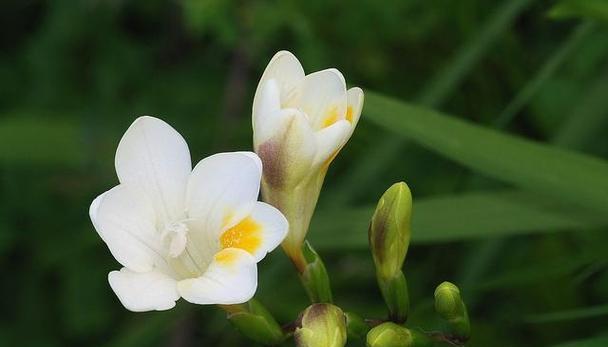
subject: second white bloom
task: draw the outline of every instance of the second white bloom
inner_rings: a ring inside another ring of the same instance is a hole
[[[337,69],[327,69],[306,75],[300,63],[294,55],[286,51],[280,51],[272,58],[262,76],[256,91],[253,108],[254,147],[264,165],[264,172],[262,186],[264,199],[281,210],[290,222],[290,232],[282,246],[293,259],[298,257],[299,249],[305,237],[328,166],[351,136],[359,120],[363,104],[363,91],[356,87],[347,90],[344,76]]]

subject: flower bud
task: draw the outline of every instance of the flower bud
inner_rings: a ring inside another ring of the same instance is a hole
[[[400,323],[405,322],[409,308],[409,299],[406,280],[401,270],[408,249],[410,237],[410,227],[412,200],[410,190],[405,183],[401,182],[393,185],[385,192],[379,201],[371,221],[369,229],[369,241],[376,269],[378,284],[388,308],[391,320]]]
[[[346,343],[347,338],[346,319],[342,310],[334,305],[328,304],[313,304],[306,309],[302,314],[300,320],[300,325],[295,331],[294,335],[296,343],[298,347],[343,347]]]
[[[359,88],[346,89],[344,76],[337,69],[327,69],[306,75],[302,66],[296,57],[289,52],[281,51],[272,58],[260,80],[254,98],[252,117],[254,149],[263,162],[262,192],[265,201],[279,209],[288,219],[290,226],[289,234],[282,244],[286,252],[298,267],[301,259],[300,250],[306,235],[328,167],[336,156],[352,135],[360,117],[364,98],[363,91]]]
[[[467,341],[470,336],[470,324],[466,307],[461,297],[460,292],[457,286],[449,282],[442,282],[436,289],[434,294],[435,300],[435,310],[449,325],[450,332],[458,341],[463,342]]]
[[[370,330],[367,336],[367,347],[409,347],[413,346],[413,337],[410,330],[391,322],[387,322],[377,326]]]
[[[256,342],[266,345],[276,345],[283,341],[285,336],[281,328],[269,312],[256,300],[252,299],[248,303],[241,305],[223,306],[229,313],[228,318],[232,325],[246,337]]]
[[[369,229],[369,241],[378,276],[384,278],[390,278],[395,276],[401,269],[409,247],[412,200],[410,189],[404,182],[399,182],[391,186],[383,195],[380,199],[371,221]]]
[[[317,303],[333,303],[331,288],[328,273],[322,260],[318,254],[312,247],[308,241],[305,241],[302,250],[306,265],[300,275],[303,284],[311,301]]]
[[[422,333],[417,331],[411,330],[397,324],[391,322],[387,322],[379,325],[370,330],[367,336],[367,347],[428,347],[433,346],[433,341],[428,337]]]

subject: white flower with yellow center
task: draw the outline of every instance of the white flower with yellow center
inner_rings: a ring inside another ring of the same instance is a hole
[[[192,169],[189,149],[180,134],[163,121],[152,117],[140,117],[132,124],[121,140],[116,153],[115,164],[120,184],[96,198],[90,206],[90,216],[95,228],[116,259],[124,267],[119,271],[111,271],[108,277],[110,285],[124,306],[131,311],[165,310],[172,308],[180,297],[195,304],[234,304],[246,302],[254,295],[257,287],[257,262],[282,242],[287,232],[288,224],[284,216],[275,208],[257,200],[263,165],[257,156],[250,152],[220,153],[203,159]]]
[[[288,51],[280,51],[273,57],[263,74],[256,91],[253,108],[254,147],[264,165],[262,188],[264,199],[281,210],[290,222],[290,232],[283,245],[288,254],[294,256],[304,240],[328,166],[353,133],[361,114],[363,103],[363,91],[359,88],[346,89],[345,79],[337,69],[328,69],[305,75],[303,68],[295,56]]]

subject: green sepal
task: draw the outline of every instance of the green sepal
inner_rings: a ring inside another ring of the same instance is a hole
[[[285,335],[277,322],[267,309],[260,303],[257,300],[253,299],[245,304],[238,307],[243,309],[229,313],[227,318],[235,328],[248,338],[256,342],[266,345],[277,345],[285,339]]]
[[[322,260],[316,251],[312,247],[308,241],[305,241],[302,247],[302,249],[306,265],[302,273],[300,274],[301,280],[312,303],[332,303],[333,299],[331,289],[328,273]]]
[[[409,311],[409,296],[406,278],[402,272],[398,272],[396,275],[390,278],[385,278],[378,276],[378,283],[389,312],[389,319],[394,322],[399,323],[404,323],[407,319]]]
[[[363,340],[366,336],[370,329],[369,325],[365,322],[363,318],[351,312],[345,312],[347,328],[348,338],[350,339],[359,340]]]

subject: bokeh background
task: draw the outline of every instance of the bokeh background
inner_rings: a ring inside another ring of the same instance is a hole
[[[385,314],[366,241],[367,223],[379,195],[395,181],[406,180],[414,194],[414,233],[405,268],[411,291],[412,311],[409,326],[427,331],[441,327],[432,309],[433,290],[443,279],[459,284],[470,309],[474,335],[468,346],[606,346],[608,329],[608,165],[608,1],[458,0],[244,1],[226,0],[140,1],[107,0],[1,1],[0,6],[0,307],[0,346],[252,346],[235,332],[218,308],[191,305],[182,301],[172,311],[135,314],[124,310],[108,286],[106,273],[119,267],[87,219],[91,199],[116,184],[112,155],[122,134],[137,115],[157,115],[172,124],[188,140],[194,162],[214,152],[251,149],[251,105],[256,84],[272,54],[283,48],[295,52],[308,72],[330,67],[340,68],[350,85],[360,86],[371,95],[355,135],[330,168],[310,236],[330,271],[337,305],[367,317],[381,318]],[[258,296],[283,323],[290,322],[308,303],[288,260],[279,250],[261,263]],[[536,152],[525,146],[508,146],[525,137],[547,150]],[[381,105],[371,92],[396,98],[397,104]],[[477,131],[467,132],[449,121],[462,120]],[[489,140],[498,132],[508,135],[497,142]]]

